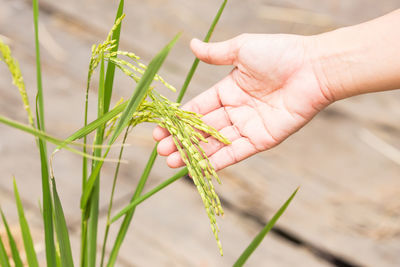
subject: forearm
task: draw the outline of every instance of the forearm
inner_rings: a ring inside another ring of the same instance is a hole
[[[371,21],[354,26],[342,28],[337,30],[312,37],[311,60],[316,74],[319,79],[322,89],[326,95],[334,101],[355,95],[372,92],[396,89],[400,88],[400,9]]]

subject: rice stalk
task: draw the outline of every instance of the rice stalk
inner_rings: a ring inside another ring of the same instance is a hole
[[[211,177],[215,177],[219,183],[220,181],[214,169],[211,165],[205,153],[200,146],[200,141],[207,142],[206,140],[197,130],[210,134],[217,139],[225,144],[231,143],[217,131],[211,127],[203,123],[198,114],[191,112],[181,110],[178,103],[174,103],[159,94],[155,90],[151,90],[148,95],[152,102],[144,100],[133,114],[130,126],[133,127],[143,122],[151,122],[156,123],[170,131],[181,155],[186,165],[188,165],[189,173],[193,178],[206,209],[210,220],[212,229],[218,243],[218,227],[216,224],[215,215],[223,215],[223,210],[218,197],[212,184]],[[125,74],[130,77],[137,83],[140,79],[139,75],[142,75],[148,67],[142,63],[138,62],[139,57],[132,53],[126,52],[116,52],[116,53],[105,55],[105,57],[115,64]],[[134,66],[132,63],[116,57],[118,55],[129,55],[138,66]],[[156,75],[154,79],[160,81],[169,89],[176,90],[159,75]],[[117,116],[109,122],[110,127],[107,133],[107,137],[114,129]],[[222,254],[220,242],[219,246]]]
[[[124,219],[119,229],[118,234],[115,240],[114,245],[111,251],[109,261],[107,266],[113,266],[116,260],[119,250],[128,230],[132,220],[135,210],[136,205],[132,205],[137,201],[138,201],[152,169],[155,161],[157,157],[157,143],[153,149],[153,150],[143,171],[134,193],[129,204],[133,206],[126,211]],[[176,102],[180,103],[182,100],[193,77],[196,70],[199,64],[199,59],[195,58],[193,63],[186,77],[183,85],[181,89],[177,98]],[[224,0],[221,5],[211,24],[207,33],[204,39],[205,43],[209,41],[220,18],[227,3],[227,0]],[[166,183],[155,189],[161,189],[175,181],[179,178],[187,174],[188,170],[185,167],[182,172],[183,174],[180,177],[177,172],[177,178],[167,181],[171,183]]]
[[[47,266],[56,266],[56,259],[55,257],[56,253],[54,233],[53,208],[52,198],[49,180],[49,170],[47,152],[47,145],[45,140],[41,139],[37,139],[37,142],[40,155],[41,171],[42,197],[43,201],[43,215],[45,238],[45,242]],[[38,0],[32,0],[34,29],[35,45],[36,76],[37,87],[36,100],[36,126],[39,131],[45,131],[45,119],[44,102],[40,54],[39,35],[39,5]]]

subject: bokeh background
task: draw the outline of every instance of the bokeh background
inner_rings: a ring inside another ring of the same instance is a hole
[[[230,266],[256,234],[296,187],[300,186],[300,191],[275,228],[248,262],[249,266],[400,266],[400,93],[393,91],[356,97],[335,103],[319,114],[312,122],[279,146],[220,172],[223,185],[217,186],[226,214],[219,221],[221,229],[220,235],[225,255],[220,256],[199,196],[189,180],[180,180],[138,207],[134,221],[121,251],[118,266]],[[51,134],[63,139],[82,125],[85,83],[91,45],[103,41],[113,22],[118,2],[109,0],[40,0],[40,28],[47,128]],[[362,22],[387,13],[400,7],[399,0],[246,0],[230,0],[212,39],[216,41],[230,38],[242,33],[286,33],[311,35]],[[178,32],[182,32],[182,36],[159,73],[179,89],[193,59],[188,45],[191,38],[204,36],[221,2],[214,0],[126,0],[120,49],[138,53],[146,63]],[[43,256],[44,252],[39,206],[40,190],[39,158],[33,138],[0,124],[0,204],[17,233],[17,219],[12,192],[12,175],[16,177],[36,240],[36,248]],[[0,37],[10,45],[21,66],[32,103],[35,89],[35,66],[31,2],[23,0],[0,0]],[[65,151],[57,155],[54,163],[58,185],[71,233],[75,258],[79,257],[80,195],[80,158]],[[126,149],[125,157],[130,163],[122,166],[117,192],[114,212],[128,203],[143,167],[154,144],[151,134],[153,125],[145,125],[135,129],[127,140],[132,146]],[[0,64],[0,113],[26,123],[25,115],[17,92],[5,67]],[[231,67],[218,67],[201,64],[190,87],[184,102],[216,83],[230,71]],[[101,224],[99,237],[101,241],[115,164],[106,163],[102,179]],[[173,173],[160,157],[145,190],[150,189]],[[118,74],[114,102],[130,95],[134,87],[130,81]],[[95,118],[96,81],[91,88],[91,119]],[[172,98],[177,96],[161,88],[163,93]]]

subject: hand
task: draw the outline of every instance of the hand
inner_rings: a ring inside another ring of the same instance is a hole
[[[322,109],[330,104],[333,100],[329,93],[321,84],[315,73],[313,63],[312,37],[289,35],[278,35],[244,34],[228,41],[207,44],[195,39],[191,43],[191,47],[195,55],[204,62],[217,65],[233,65],[234,69],[222,80],[184,105],[184,109],[196,112],[204,115],[203,120],[218,130],[233,143],[227,147],[211,137],[208,137],[208,143],[201,144],[217,171],[257,153],[272,148],[280,143],[307,123]],[[168,156],[167,163],[172,168],[183,166],[184,164],[168,132],[158,126],[153,133],[154,139],[160,142],[158,146],[158,154]]]

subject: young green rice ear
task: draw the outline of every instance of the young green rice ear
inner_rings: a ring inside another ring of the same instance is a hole
[[[174,142],[183,160],[187,167],[188,171],[194,182],[200,195],[209,218],[211,227],[220,250],[221,255],[223,254],[221,245],[218,234],[219,230],[215,216],[218,215],[223,215],[223,210],[218,196],[215,191],[212,181],[212,177],[215,177],[218,182],[220,182],[219,178],[205,153],[200,146],[200,141],[204,141],[203,136],[196,131],[201,130],[208,133],[217,138],[226,144],[231,143],[214,129],[203,122],[199,119],[199,115],[182,111],[173,103],[153,90],[149,94],[154,107],[152,111],[157,119],[155,121],[162,127],[168,130],[171,134]]]
[[[132,206],[126,210],[124,219],[120,227],[113,247],[110,254],[109,261],[109,266],[113,266],[115,262],[120,249],[122,243],[125,237],[133,217],[135,211],[135,207],[134,203],[139,200],[144,187],[148,179],[150,173],[154,165],[154,163],[157,157],[157,150],[156,146],[155,146],[150,156],[133,195],[130,202]],[[190,83],[197,68],[199,64],[199,61],[196,57],[186,77],[183,85],[181,89],[177,98],[176,102],[180,103],[182,100]],[[227,0],[224,0],[219,9],[211,24],[207,34],[204,40],[205,42],[209,41],[214,30],[220,18],[227,3]],[[152,193],[154,193],[177,180],[175,176],[174,176],[159,187],[155,188],[156,190]],[[187,168],[183,168],[185,174],[188,172]],[[177,177],[182,177],[178,175]]]
[[[13,83],[18,89],[25,109],[27,113],[29,123],[33,128],[34,124],[33,114],[30,108],[29,100],[27,94],[22,74],[18,63],[12,56],[10,48],[0,39],[0,60],[3,60],[6,64],[12,76]]]
[[[117,124],[114,132],[110,138],[109,145],[113,144],[117,138],[126,126],[128,126],[133,115],[146,95],[157,72],[160,68],[168,54],[171,49],[178,39],[180,35],[176,35],[174,39],[161,50],[153,59],[150,63],[148,68],[139,82],[136,87],[122,114],[120,119]],[[103,161],[99,161],[94,168],[89,178],[82,195],[81,202],[81,208],[85,210],[95,182],[102,166]],[[108,155],[109,149],[104,153],[104,158]]]

